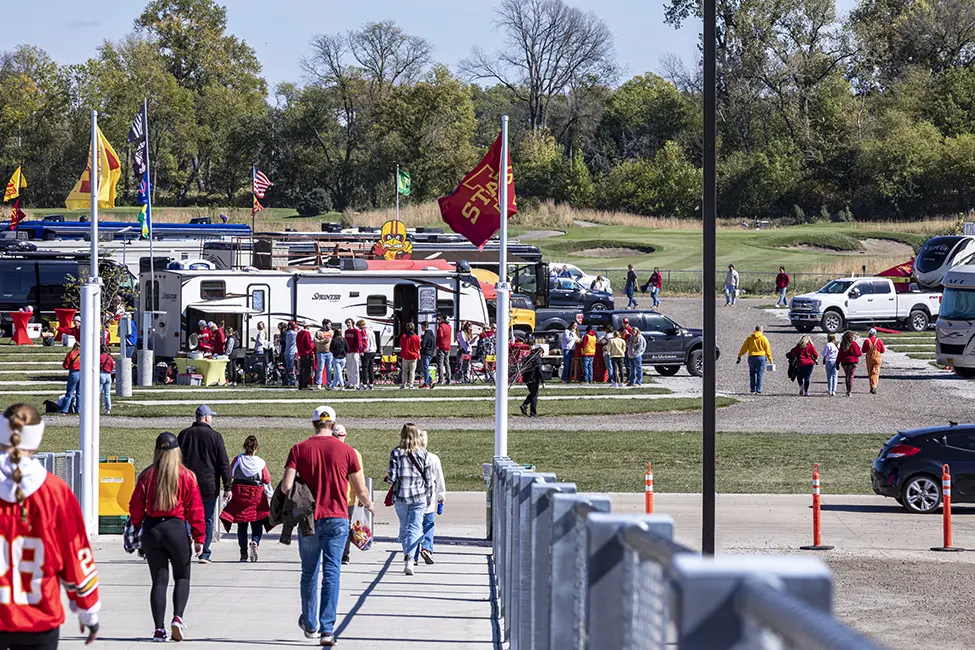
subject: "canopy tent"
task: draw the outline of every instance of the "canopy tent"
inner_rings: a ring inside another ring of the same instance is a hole
[[[913,259],[876,274],[880,277],[885,277],[890,278],[894,285],[896,292],[906,292],[910,291],[910,285],[913,274],[913,267]]]

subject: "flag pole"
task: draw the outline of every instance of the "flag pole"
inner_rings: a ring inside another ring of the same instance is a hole
[[[257,171],[256,163],[252,163],[252,180],[251,184],[252,194],[252,239],[256,230],[256,195],[255,191],[256,175],[256,169]]]
[[[145,157],[146,167],[146,178],[148,185],[146,189],[146,198],[147,204],[146,209],[148,230],[150,261],[149,303],[148,318],[144,318],[143,329],[143,347],[148,350],[156,305],[154,298],[154,255],[151,210],[153,187],[150,160],[148,129],[148,117],[147,98],[144,97],[144,117],[145,121],[144,128]],[[151,377],[151,373],[146,375]]]
[[[507,457],[508,419],[508,400],[509,384],[508,375],[509,341],[509,286],[507,280],[507,267],[506,252],[507,245],[508,163],[508,115],[502,115],[502,142],[498,178],[500,193],[499,209],[500,217],[498,282],[496,286],[496,311],[497,333],[495,382],[496,391],[495,418],[495,457]]]
[[[396,206],[395,211],[395,218],[398,222],[399,218],[399,169],[397,163],[394,179],[395,203]]]

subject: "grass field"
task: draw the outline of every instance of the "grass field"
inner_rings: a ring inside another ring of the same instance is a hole
[[[560,476],[571,476],[582,491],[642,491],[647,460],[653,462],[655,489],[660,492],[691,492],[700,491],[701,433],[621,432],[586,433],[558,431],[518,431],[509,437],[509,455],[519,462],[532,463],[541,471],[553,471]],[[720,492],[763,493],[808,493],[811,463],[821,463],[823,492],[837,494],[870,493],[869,467],[887,435],[820,435],[721,433],[717,439],[717,479]],[[482,490],[481,463],[492,456],[494,434],[490,431],[430,431],[431,448],[442,457],[448,490]],[[224,435],[229,454],[237,454],[246,436],[255,433],[261,442],[260,455],[268,461],[274,479],[279,480],[288,449],[310,433],[302,430],[270,430],[234,429],[229,419],[218,418],[214,425]],[[157,430],[114,429],[106,426],[101,431],[101,454],[134,457],[139,470],[149,462]],[[367,475],[374,478],[384,477],[390,449],[398,442],[398,431],[350,430],[347,441],[362,452]],[[78,448],[77,428],[57,426],[53,421],[45,433],[44,449],[57,450]]]

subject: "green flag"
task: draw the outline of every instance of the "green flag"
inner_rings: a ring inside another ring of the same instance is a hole
[[[409,173],[401,169],[397,169],[397,192],[405,196],[409,196],[411,192],[411,181]]]

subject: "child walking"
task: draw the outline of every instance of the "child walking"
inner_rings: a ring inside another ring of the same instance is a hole
[[[271,477],[265,461],[257,455],[259,447],[258,439],[253,435],[249,435],[244,442],[244,453],[237,456],[231,464],[232,481],[231,498],[221,513],[221,519],[228,533],[235,522],[238,526],[237,534],[240,551],[240,562],[257,562],[259,558],[259,547],[263,532],[263,525],[269,514],[270,498],[273,493],[271,486]],[[250,530],[250,541],[248,541],[248,526]]]

